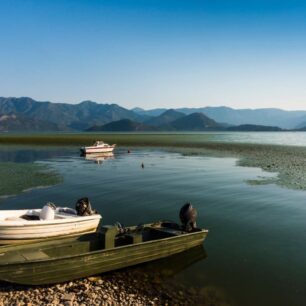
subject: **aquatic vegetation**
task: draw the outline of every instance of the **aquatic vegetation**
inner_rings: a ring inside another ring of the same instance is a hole
[[[246,180],[247,183],[251,185],[266,185],[270,184],[275,183],[277,182],[277,178],[258,177],[257,179],[250,180]]]
[[[28,134],[24,135],[14,134],[6,134],[0,136],[0,144],[18,144],[41,145],[54,145],[81,146],[90,144],[98,139],[102,139],[108,143],[116,143],[117,145],[126,146],[130,145],[133,146],[184,146],[188,145],[192,146],[200,143],[204,141],[209,141],[214,138],[214,134],[201,135],[201,139],[198,134],[192,134],[150,133],[73,133],[62,133],[58,134]]]
[[[237,158],[237,165],[244,167],[253,167],[260,168],[267,172],[275,173],[278,175],[273,178],[268,177],[268,178],[246,181],[250,184],[255,185],[260,185],[273,183],[291,189],[302,190],[306,190],[306,148],[304,147],[274,145],[252,144],[224,143],[203,143],[197,147],[179,148],[170,149],[185,155],[199,155],[223,157],[233,157]]]
[[[1,182],[0,187],[0,197],[8,196],[17,194],[29,189],[37,187],[44,187],[53,185],[58,183],[62,180],[59,174],[45,165],[36,163],[22,163],[4,162],[0,162],[0,178]]]

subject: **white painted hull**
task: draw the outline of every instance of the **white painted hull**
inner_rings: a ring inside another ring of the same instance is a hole
[[[95,231],[100,223],[101,215],[81,216],[71,215],[67,216],[58,216],[52,220],[25,220],[17,217],[26,214],[30,211],[28,210],[13,211],[0,211],[0,240],[24,240],[39,239],[60,236],[70,235],[85,232]],[[37,216],[41,209],[31,210],[32,213],[34,211]]]
[[[113,151],[115,147],[116,146],[111,146],[107,147],[85,147],[83,150],[84,153],[87,154],[104,153],[108,153]]]

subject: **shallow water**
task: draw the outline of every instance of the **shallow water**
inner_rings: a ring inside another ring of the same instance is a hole
[[[148,149],[135,149],[129,154],[123,149],[117,149],[114,157],[103,161],[87,160],[79,156],[77,148],[59,149],[36,149],[15,147],[12,149],[0,150],[0,161],[29,162],[36,162],[50,166],[62,175],[63,182],[55,186],[26,192],[18,196],[0,200],[1,209],[29,208],[40,207],[50,200],[58,205],[73,206],[78,198],[88,195],[93,205],[103,216],[104,224],[118,221],[126,225],[142,223],[160,219],[178,220],[178,210],[188,200],[199,210],[198,225],[210,229],[209,234],[204,244],[207,257],[187,267],[172,277],[175,281],[199,287],[211,286],[223,293],[236,305],[305,305],[306,289],[306,241],[306,192],[289,190],[272,184],[255,186],[245,183],[260,176],[270,177],[274,175],[256,168],[236,167],[236,159],[195,156],[184,156],[180,154]],[[140,166],[143,161],[144,169]]]

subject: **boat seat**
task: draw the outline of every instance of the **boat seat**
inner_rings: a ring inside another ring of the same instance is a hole
[[[128,233],[124,235],[130,239],[132,244],[140,243],[144,241],[143,240],[142,233],[140,232],[131,232],[133,233]]]
[[[47,259],[50,257],[47,254],[42,251],[38,250],[34,252],[24,252],[21,254],[23,258],[29,261],[34,260],[38,260]]]

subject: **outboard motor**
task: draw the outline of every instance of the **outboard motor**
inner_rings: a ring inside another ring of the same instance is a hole
[[[97,211],[96,210],[92,210],[90,200],[86,197],[79,199],[76,203],[75,207],[77,212],[77,215],[82,216],[87,216],[92,215],[97,213]]]
[[[187,230],[185,231],[189,232],[196,228],[196,222],[197,212],[195,208],[190,204],[192,203],[185,203],[180,210],[180,214],[179,214],[184,230]]]

